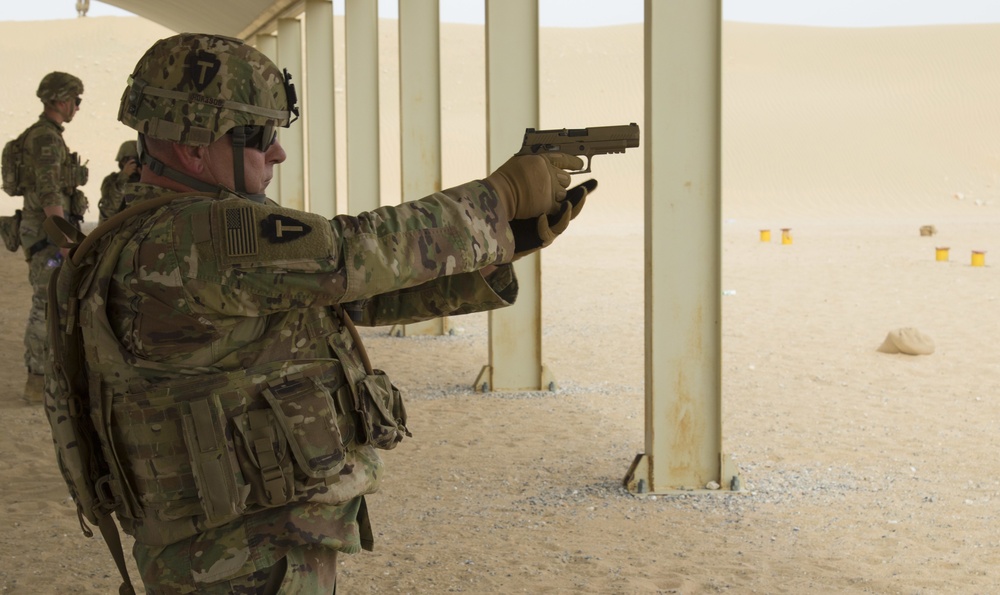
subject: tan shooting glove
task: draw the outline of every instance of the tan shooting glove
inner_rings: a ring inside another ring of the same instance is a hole
[[[585,204],[587,195],[593,192],[597,186],[597,180],[590,179],[568,190],[565,200],[559,203],[561,208],[557,213],[549,215],[541,215],[535,218],[514,219],[509,222],[514,236],[515,248],[513,260],[516,260],[550,245],[556,238],[568,228],[570,221],[577,216]]]
[[[557,214],[560,209],[560,203],[566,196],[571,177],[565,170],[576,170],[583,169],[584,163],[581,158],[561,153],[547,153],[542,155],[514,156],[492,173],[484,180],[496,191],[509,220],[534,218],[546,214]]]

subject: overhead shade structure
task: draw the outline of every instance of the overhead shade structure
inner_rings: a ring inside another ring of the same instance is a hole
[[[106,4],[117,7],[164,26],[177,32],[213,33],[245,39],[249,36],[257,33],[259,29],[283,16],[292,9],[302,12],[301,0],[212,0],[208,2],[204,0],[157,0],[153,2],[146,0],[101,0]]]

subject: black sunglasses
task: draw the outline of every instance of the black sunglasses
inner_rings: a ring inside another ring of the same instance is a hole
[[[267,151],[276,141],[277,133],[274,125],[267,125],[263,126],[238,126],[229,130],[227,134],[234,136],[234,146],[241,144],[242,146],[259,150],[263,152]],[[238,142],[242,136],[242,143]]]
[[[75,97],[75,104],[78,108],[79,107],[82,101],[82,99],[80,96],[76,96],[78,97]]]

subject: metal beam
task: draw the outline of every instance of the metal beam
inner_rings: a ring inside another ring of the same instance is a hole
[[[281,18],[290,18],[302,12],[300,5],[301,0],[269,0],[269,5],[258,13],[256,17],[245,24],[237,36],[243,38],[271,32],[276,22]],[[147,0],[131,0],[144,3],[148,4]],[[230,18],[233,12],[229,10]]]
[[[645,287],[645,453],[637,456],[625,478],[625,486],[634,493],[657,493],[710,487],[728,489],[738,487],[735,470],[722,451],[721,410],[721,80],[720,76],[721,0],[646,0],[645,5]]]
[[[400,84],[401,175],[402,197],[404,201],[417,199],[442,189],[441,146],[439,0],[407,0],[399,3],[399,62]],[[394,327],[392,333],[398,335],[439,335],[447,333],[448,321],[443,317],[424,322]]]
[[[345,47],[346,89],[347,189],[348,211],[354,213],[373,210],[380,206],[380,156],[378,23],[377,0],[345,0]]]
[[[505,162],[521,145],[525,128],[539,126],[539,59],[538,0],[486,0],[487,135],[489,171],[493,171]],[[541,266],[540,253],[534,253],[514,263],[519,283],[519,295],[515,306],[489,312],[489,361],[475,382],[476,390],[536,390],[555,387],[542,363],[541,328]]]
[[[307,0],[305,6],[305,39],[306,69],[304,73],[305,90],[303,123],[306,131],[307,184],[306,197],[309,211],[332,219],[337,213],[336,180],[334,51],[333,6],[331,0]]]
[[[287,155],[286,161],[275,168],[281,170],[280,181],[280,197],[282,206],[305,211],[305,198],[304,133],[302,125],[294,125],[288,128],[279,128],[279,140]],[[292,76],[292,81],[300,90],[304,72],[302,53],[302,28],[299,19],[290,18],[278,20],[278,65],[287,69]]]

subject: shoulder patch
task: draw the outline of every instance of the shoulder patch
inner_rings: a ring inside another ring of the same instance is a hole
[[[272,243],[282,243],[292,241],[308,234],[312,231],[312,227],[304,222],[292,217],[285,215],[271,213],[265,219],[261,221],[261,235]]]
[[[227,206],[224,210],[224,216],[226,236],[225,240],[227,256],[249,256],[256,255],[258,251],[258,239],[252,207],[248,206]]]
[[[255,269],[259,273],[268,269],[287,271],[317,271],[317,262],[329,263],[337,255],[337,241],[329,221],[319,215],[273,205],[263,205],[241,198],[228,198],[211,202],[211,248],[206,245],[199,249],[211,250],[201,257],[215,261],[221,271],[234,268]]]

